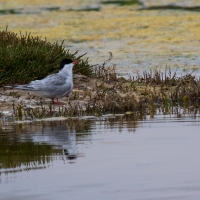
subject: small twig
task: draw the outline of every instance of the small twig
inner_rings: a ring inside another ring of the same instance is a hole
[[[106,61],[103,61],[105,62],[101,64],[103,65],[98,64],[92,65],[90,66],[93,67],[100,66],[104,67],[105,65],[106,64],[112,60],[113,56],[112,52],[109,52],[110,56],[109,57]]]

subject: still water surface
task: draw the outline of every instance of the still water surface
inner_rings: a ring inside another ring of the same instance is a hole
[[[23,200],[27,199],[32,200],[57,200],[66,199],[75,200],[82,199],[93,200],[112,199],[119,200],[168,199],[172,200],[179,199],[200,199],[200,162],[199,158],[200,146],[200,118],[186,115],[178,118],[172,115],[158,115],[152,119],[147,116],[144,118],[126,117],[87,119],[51,122],[41,122],[27,124],[3,125],[0,134],[0,199],[5,200]]]

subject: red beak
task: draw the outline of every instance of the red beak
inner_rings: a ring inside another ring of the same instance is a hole
[[[78,60],[74,60],[73,63],[74,64],[78,64]]]

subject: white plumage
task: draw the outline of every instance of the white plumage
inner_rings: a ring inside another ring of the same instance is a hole
[[[45,98],[51,98],[53,102],[54,103],[58,103],[59,105],[58,98],[62,97],[71,93],[73,88],[73,74],[72,70],[74,65],[78,63],[77,59],[73,61],[69,59],[65,59],[61,61],[60,66],[60,70],[57,74],[52,74],[41,80],[39,80],[31,81],[31,83],[26,85],[14,85],[13,87],[17,89],[30,91],[38,96]],[[55,97],[57,100],[57,102],[54,102]]]

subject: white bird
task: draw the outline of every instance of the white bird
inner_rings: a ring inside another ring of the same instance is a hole
[[[62,103],[58,102],[58,98],[62,97],[71,93],[73,88],[73,74],[72,70],[74,65],[78,63],[77,59],[73,61],[70,59],[65,59],[61,61],[60,65],[60,69],[58,73],[54,74],[52,74],[41,80],[39,80],[31,81],[30,84],[24,85],[14,85],[13,87],[17,89],[29,91],[38,96],[45,98],[51,98],[53,102],[53,103],[60,104]],[[57,100],[57,102],[54,102],[55,97]]]

